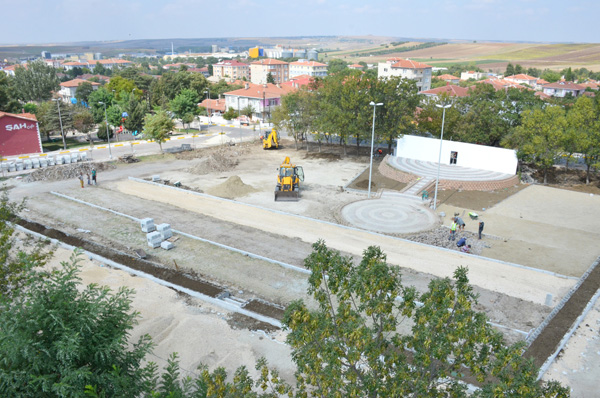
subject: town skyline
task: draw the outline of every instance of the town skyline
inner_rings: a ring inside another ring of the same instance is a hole
[[[310,0],[301,3],[253,0],[237,0],[216,9],[209,1],[173,0],[168,2],[157,0],[92,1],[88,2],[27,0],[18,3],[0,0],[0,7],[10,13],[11,17],[3,21],[3,33],[0,41],[3,45],[64,43],[98,41],[146,40],[176,38],[342,36],[377,36],[513,42],[594,43],[600,42],[600,31],[581,27],[594,26],[594,17],[600,10],[598,3],[585,0],[570,2],[568,6],[557,1],[525,0],[469,0],[459,4],[437,0],[424,5],[402,0],[391,3],[375,0],[367,4],[357,0],[344,1]],[[576,21],[579,28],[574,29],[571,21]]]

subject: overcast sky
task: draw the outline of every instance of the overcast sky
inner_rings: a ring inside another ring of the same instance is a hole
[[[598,23],[600,12],[600,1],[574,0],[467,0],[459,1],[413,0],[224,0],[0,0],[0,43],[51,43],[81,41],[174,38],[300,36],[325,35],[378,35],[400,37],[482,40],[560,42],[600,42]]]

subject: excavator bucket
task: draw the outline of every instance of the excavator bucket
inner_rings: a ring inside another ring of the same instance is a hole
[[[300,196],[299,191],[275,191],[274,194],[274,199],[276,202],[279,201],[283,202],[284,201],[299,201]]]

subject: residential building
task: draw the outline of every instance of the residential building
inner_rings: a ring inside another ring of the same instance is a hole
[[[550,96],[557,97],[564,97],[570,93],[573,97],[578,97],[585,91],[585,87],[581,85],[570,82],[560,81],[562,82],[550,83],[543,86],[543,93]]]
[[[449,85],[448,85],[420,92],[420,93],[428,97],[436,97],[436,98],[440,95],[444,93],[452,97],[465,97],[469,96],[469,92],[470,88],[466,88],[455,85]]]
[[[534,77],[524,74],[519,74],[515,75],[509,76],[504,77],[504,80],[511,81],[518,84],[525,84],[531,87],[535,87],[538,78]]]
[[[245,78],[246,80],[250,80],[250,65],[240,62],[236,60],[223,60],[213,65],[213,76],[219,80],[232,81]]]
[[[262,120],[269,119],[273,109],[280,105],[282,96],[288,93],[295,91],[295,88],[286,85],[266,84],[259,84],[245,83],[244,88],[224,93],[226,109],[233,108],[236,110],[242,110],[249,106],[253,109],[253,116]]]
[[[354,64],[348,65],[349,70],[350,69],[357,70],[361,70],[363,69],[363,65],[356,63]]]
[[[462,80],[468,80],[470,79],[479,80],[483,78],[488,76],[487,73],[481,72],[472,71],[468,71],[466,72],[462,72],[460,78]]]
[[[188,72],[199,73],[203,74],[207,79],[210,75],[208,68],[209,67],[197,68],[193,67],[195,68],[188,68]]]
[[[1,157],[30,154],[43,152],[38,123],[35,115],[27,113],[17,114],[13,114],[0,111],[0,148],[2,148]]]
[[[130,61],[119,59],[105,59],[105,60],[73,61],[63,63],[63,67],[67,70],[73,69],[77,67],[82,68],[87,68],[92,69],[96,66],[97,62],[106,68],[111,69],[116,66],[128,66],[134,63]]]
[[[392,58],[384,62],[378,64],[378,77],[381,78],[396,76],[416,81],[417,86],[419,91],[428,91],[431,87],[432,67],[426,64],[406,59],[396,58]]]
[[[6,66],[0,70],[9,76],[15,76],[15,69],[19,66],[18,64],[15,64],[13,65]],[[27,66],[23,65],[21,65],[25,67]]]
[[[492,78],[477,82],[480,83],[491,84],[494,88],[497,91],[502,90],[506,91],[510,88],[514,88],[525,89],[525,87],[518,84],[514,82],[503,79]]]
[[[269,73],[272,75],[275,83],[282,83],[289,80],[289,64],[286,62],[268,58],[253,62],[250,66],[250,78],[252,83],[257,84],[263,84],[267,83],[267,77]]]
[[[289,63],[289,76],[290,78],[302,75],[306,75],[314,77],[323,77],[327,76],[327,66],[326,64],[314,61],[297,61]]]
[[[226,112],[226,103],[225,99],[224,99],[218,98],[220,99],[205,99],[197,106],[205,108],[209,114],[218,113],[222,114]]]
[[[281,86],[286,86],[291,87],[297,89],[308,86],[308,85],[314,81],[314,77],[313,77],[306,75],[298,75],[300,76],[291,77],[289,81],[281,84],[283,85]]]
[[[73,102],[76,97],[76,93],[77,89],[81,84],[86,82],[92,84],[93,90],[97,90],[100,86],[100,83],[92,82],[87,82],[86,80],[77,78],[66,82],[60,83],[60,89],[58,93],[61,98],[64,102]]]
[[[449,74],[444,74],[437,76],[432,76],[435,78],[446,81],[448,83],[456,85],[459,84],[460,80],[460,78]]]

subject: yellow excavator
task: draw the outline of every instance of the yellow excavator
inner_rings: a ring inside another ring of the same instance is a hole
[[[278,149],[279,147],[279,137],[277,131],[273,128],[271,132],[261,137],[263,141],[263,149]]]
[[[302,166],[296,166],[290,163],[290,158],[286,157],[284,161],[278,169],[277,183],[274,195],[274,201],[298,201],[300,196],[300,190],[299,183],[304,180],[304,174]]]

